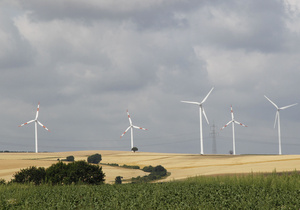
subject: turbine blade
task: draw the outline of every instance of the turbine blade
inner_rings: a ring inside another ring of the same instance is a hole
[[[132,127],[130,126],[129,126],[120,137],[120,138],[125,135],[125,133]]]
[[[278,110],[278,106],[266,96],[264,94],[264,96],[268,101],[269,99],[270,104],[271,102]]]
[[[39,101],[37,109],[36,116],[35,120],[37,120],[39,113],[39,107],[40,103]]]
[[[130,125],[132,125],[132,122],[128,111],[127,109],[128,120],[129,118]]]
[[[35,121],[36,120],[33,120],[29,121],[23,124],[18,126],[19,127],[21,127]]]
[[[235,122],[235,123],[240,125],[244,127],[248,127],[247,126],[239,122],[234,120],[233,122]]]
[[[224,126],[219,130],[222,130],[228,126],[229,124],[233,122],[232,120],[230,121]]]
[[[209,122],[205,112],[204,108],[202,108],[202,112],[207,122],[208,125],[209,123]]]
[[[234,117],[232,105],[231,106],[231,115],[233,121],[234,119]]]
[[[214,87],[212,87],[212,88],[206,96],[202,101],[201,104],[202,104],[206,101],[208,97],[211,93],[213,91]]]
[[[297,103],[290,105],[279,108],[280,109],[282,110],[293,106],[297,105]]]
[[[132,127],[137,128],[135,129],[147,130],[148,130],[148,129],[136,126],[133,125]]]
[[[182,101],[180,102],[186,103],[198,105],[200,105],[200,103],[198,102],[186,101]]]
[[[50,130],[41,123],[42,122],[37,121],[39,125],[43,127],[45,129],[50,132]]]
[[[278,121],[279,111],[277,109],[275,117],[274,128],[276,127],[277,119]]]

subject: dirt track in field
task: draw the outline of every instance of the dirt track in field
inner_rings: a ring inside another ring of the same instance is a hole
[[[137,165],[141,167],[152,165],[152,166],[161,165],[165,167],[172,174],[164,181],[183,179],[189,177],[204,175],[230,174],[239,173],[264,172],[271,172],[276,170],[277,172],[299,170],[300,168],[300,155],[238,155],[234,156],[230,155],[198,155],[186,154],[152,153],[140,152],[134,153],[125,151],[76,151],[72,152],[42,153],[0,153],[0,177],[9,181],[13,176],[13,174],[23,168],[26,168],[30,166],[47,167],[57,162],[57,159],[63,159],[72,154],[76,160],[86,160],[88,156],[97,153],[102,154],[102,159],[101,163],[116,163],[120,165]],[[106,183],[113,183],[116,176],[122,176],[126,179],[130,179],[132,177],[142,176],[146,174],[143,171],[103,165],[103,170],[106,175]]]

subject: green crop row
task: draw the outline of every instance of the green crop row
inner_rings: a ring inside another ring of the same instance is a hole
[[[4,185],[0,185],[0,209],[300,209],[300,175],[296,172],[289,174],[256,175],[252,174],[244,176],[195,177],[182,181],[175,181],[164,183],[149,184],[151,183],[112,185],[105,184],[97,186],[79,185],[60,186],[42,185],[41,186],[12,184]]]

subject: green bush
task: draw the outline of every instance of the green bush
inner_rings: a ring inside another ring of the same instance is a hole
[[[6,184],[6,180],[4,179],[0,179],[0,185],[5,185]]]
[[[142,177],[139,176],[135,178],[132,178],[132,183],[140,183],[149,182],[155,180],[160,179],[165,176],[167,175],[167,171],[163,166],[159,165],[155,167],[151,166],[145,166],[142,170],[145,172],[150,172],[150,174]]]
[[[21,183],[33,183],[36,185],[43,183],[49,183],[54,185],[61,184],[67,184],[65,185],[81,183],[86,184],[94,184],[98,185],[103,183],[105,179],[104,180],[105,175],[102,171],[102,167],[98,165],[91,165],[84,161],[76,161],[68,164],[61,162],[52,165],[46,169],[42,167],[38,168],[34,167],[30,167],[26,169],[22,169],[21,171],[16,173],[12,182]]]
[[[102,158],[101,154],[95,153],[97,154],[92,155],[87,158],[87,162],[89,163],[93,163],[96,164],[101,163],[99,162],[103,159]]]
[[[14,175],[14,179],[13,177],[12,182],[21,183],[33,183],[36,185],[38,185],[45,181],[45,177],[46,173],[45,168],[41,167],[38,168],[34,166],[31,166],[31,167],[24,169],[23,169],[15,174]]]
[[[126,168],[135,169],[140,169],[140,167],[138,166],[132,166],[124,164],[122,167]]]
[[[153,167],[151,165],[149,166],[145,166],[142,170],[145,172],[152,172],[153,171]]]
[[[167,171],[163,166],[159,165],[155,167],[154,166],[152,173],[161,177],[166,176],[167,175]]]
[[[68,165],[62,162],[57,162],[59,163],[53,164],[48,168],[47,167],[46,174],[46,182],[54,184],[59,184],[63,183],[63,180],[68,178]]]
[[[70,184],[74,183],[75,184],[79,183],[90,184],[103,184],[105,175],[102,171],[102,167],[94,165],[88,164],[87,162],[83,161],[75,161],[75,162],[67,164],[61,162],[54,164],[46,170],[46,178],[47,182],[49,182],[53,184]]]
[[[71,161],[72,163],[75,159],[74,156],[67,156],[66,159],[66,161]]]
[[[115,179],[115,184],[122,184],[122,178],[124,177],[120,176],[117,176]]]
[[[149,172],[154,175],[161,176],[165,176],[167,175],[167,171],[163,166],[159,165],[155,167],[154,167],[150,165],[151,166],[145,166],[142,170],[145,172]]]

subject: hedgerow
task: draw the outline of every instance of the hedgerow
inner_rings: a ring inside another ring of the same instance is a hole
[[[105,175],[102,171],[102,167],[98,165],[91,165],[84,161],[76,161],[68,164],[61,162],[59,162],[53,165],[46,169],[42,167],[37,168],[35,167],[30,167],[26,169],[22,169],[21,171],[14,174],[14,177],[11,182],[20,183],[34,183],[35,185],[39,185],[42,183],[47,183],[55,185],[58,184],[75,184],[79,183],[90,184],[103,184]]]

